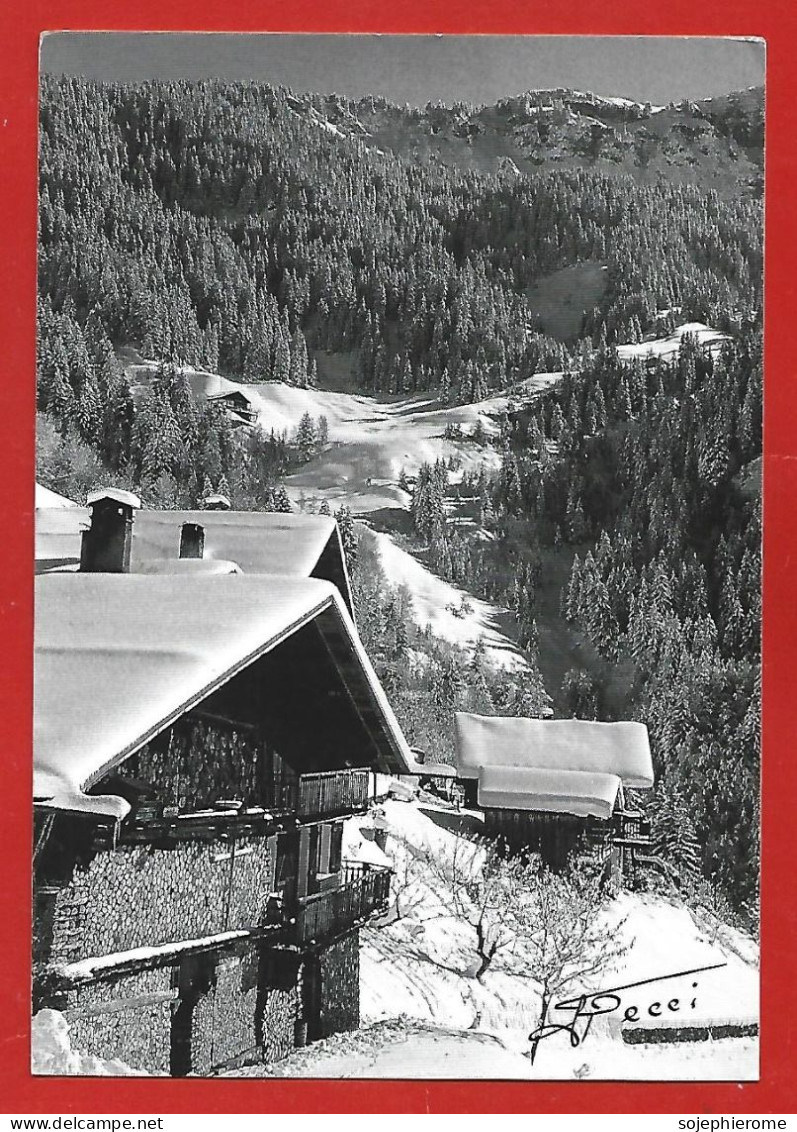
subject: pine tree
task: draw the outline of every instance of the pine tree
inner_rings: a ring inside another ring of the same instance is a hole
[[[295,434],[294,442],[303,460],[307,461],[313,456],[317,441],[316,426],[310,414],[307,410],[301,418]]]
[[[335,518],[337,522],[345,558],[349,574],[353,575],[356,568],[359,551],[359,543],[351,513],[347,507],[343,506],[335,511]]]

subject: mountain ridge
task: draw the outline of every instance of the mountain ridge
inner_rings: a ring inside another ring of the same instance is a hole
[[[695,101],[687,100],[663,106],[567,88],[533,89],[486,106],[428,104],[423,109],[397,105],[383,98],[346,99],[338,95],[288,94],[290,108],[316,125],[361,142],[367,148],[418,162],[438,161],[464,171],[530,173],[555,169],[589,168],[619,175],[629,174],[642,184],[660,180],[699,185],[726,195],[760,195],[763,189],[764,93],[761,86]]]

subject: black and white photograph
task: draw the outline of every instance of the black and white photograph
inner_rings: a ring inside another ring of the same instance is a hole
[[[32,1074],[54,1076],[752,1082],[759,1079],[760,660],[765,43],[747,38],[50,32],[40,47],[33,796]]]

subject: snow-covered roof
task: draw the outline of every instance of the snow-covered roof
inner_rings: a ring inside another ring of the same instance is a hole
[[[350,611],[352,603],[348,576],[336,522],[330,516],[263,512],[243,512],[214,510],[186,511],[139,510],[135,514],[132,531],[130,572],[152,572],[153,560],[163,572],[169,560],[178,568],[181,529],[184,523],[200,524],[204,530],[204,561],[234,562],[244,573],[323,578],[337,585]],[[49,509],[36,514],[36,560],[39,571],[79,564],[82,531],[90,524],[86,508],[75,507],[70,509]]]
[[[459,778],[478,779],[483,767],[502,767],[592,772],[618,776],[627,787],[648,788],[653,786],[653,772],[647,728],[639,722],[602,722],[571,719],[550,720],[509,717],[487,717],[464,713],[455,713],[456,756]]]
[[[36,510],[48,508],[73,508],[77,506],[73,501],[53,491],[38,483],[35,484],[35,506]]]
[[[519,767],[492,766],[482,768],[479,778],[478,801],[481,807],[576,815],[580,817],[593,816],[603,819],[611,817],[622,780],[614,774],[576,770],[542,769]]]
[[[257,396],[250,393],[240,387],[229,389],[223,389],[217,392],[209,393],[206,395],[208,401],[217,401],[236,398],[244,402],[249,405],[256,405],[258,400]]]
[[[35,560],[37,573],[70,565],[76,568],[80,563],[81,532],[89,526],[89,512],[87,508],[75,505],[70,507],[54,505],[39,509],[37,504],[35,519]]]
[[[141,509],[141,499],[134,493],[123,489],[111,488],[102,488],[90,492],[87,497],[87,505],[90,506],[105,499],[109,499],[124,505],[137,509]]]
[[[412,772],[424,776],[443,778],[456,778],[457,774],[456,770],[452,765],[441,763],[428,763],[424,762],[416,765]]]
[[[134,523],[131,556],[131,570],[135,570],[150,558],[178,558],[181,530],[184,523],[200,524],[204,529],[204,560],[221,558],[236,562],[245,573],[264,573],[288,576],[310,576],[330,541],[337,543],[337,525],[332,517],[297,515],[287,513],[198,510],[194,511],[150,511],[137,512]]]
[[[114,767],[186,712],[270,653],[293,639],[292,671],[284,676],[292,695],[278,689],[280,672],[256,683],[257,694],[245,693],[238,710],[250,712],[253,720],[269,717],[287,741],[296,734],[297,750],[311,751],[323,742],[339,751],[342,760],[361,755],[379,769],[403,773],[412,762],[410,751],[337,589],[328,582],[314,579],[248,575],[238,576],[98,574],[80,573],[43,574],[36,582],[34,733],[34,797],[41,799],[78,797]],[[323,732],[334,710],[347,710],[353,732],[331,736]],[[315,698],[305,690],[314,678],[327,681]],[[294,635],[312,622],[317,631],[301,638]]]

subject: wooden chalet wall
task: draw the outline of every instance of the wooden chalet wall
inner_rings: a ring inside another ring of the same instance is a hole
[[[564,868],[571,852],[608,842],[610,827],[608,822],[565,814],[547,813],[506,809],[484,808],[484,831],[489,836],[502,839],[511,851],[528,849],[539,853],[545,862],[553,868]]]
[[[180,811],[200,810],[214,805],[221,799],[237,799],[246,805],[274,806],[281,801],[279,788],[297,777],[257,729],[217,725],[201,719],[184,719],[149,743],[125,762],[122,774],[162,804],[178,807]],[[124,781],[106,782],[102,788],[105,793],[112,787],[133,802],[135,795],[125,790]]]

